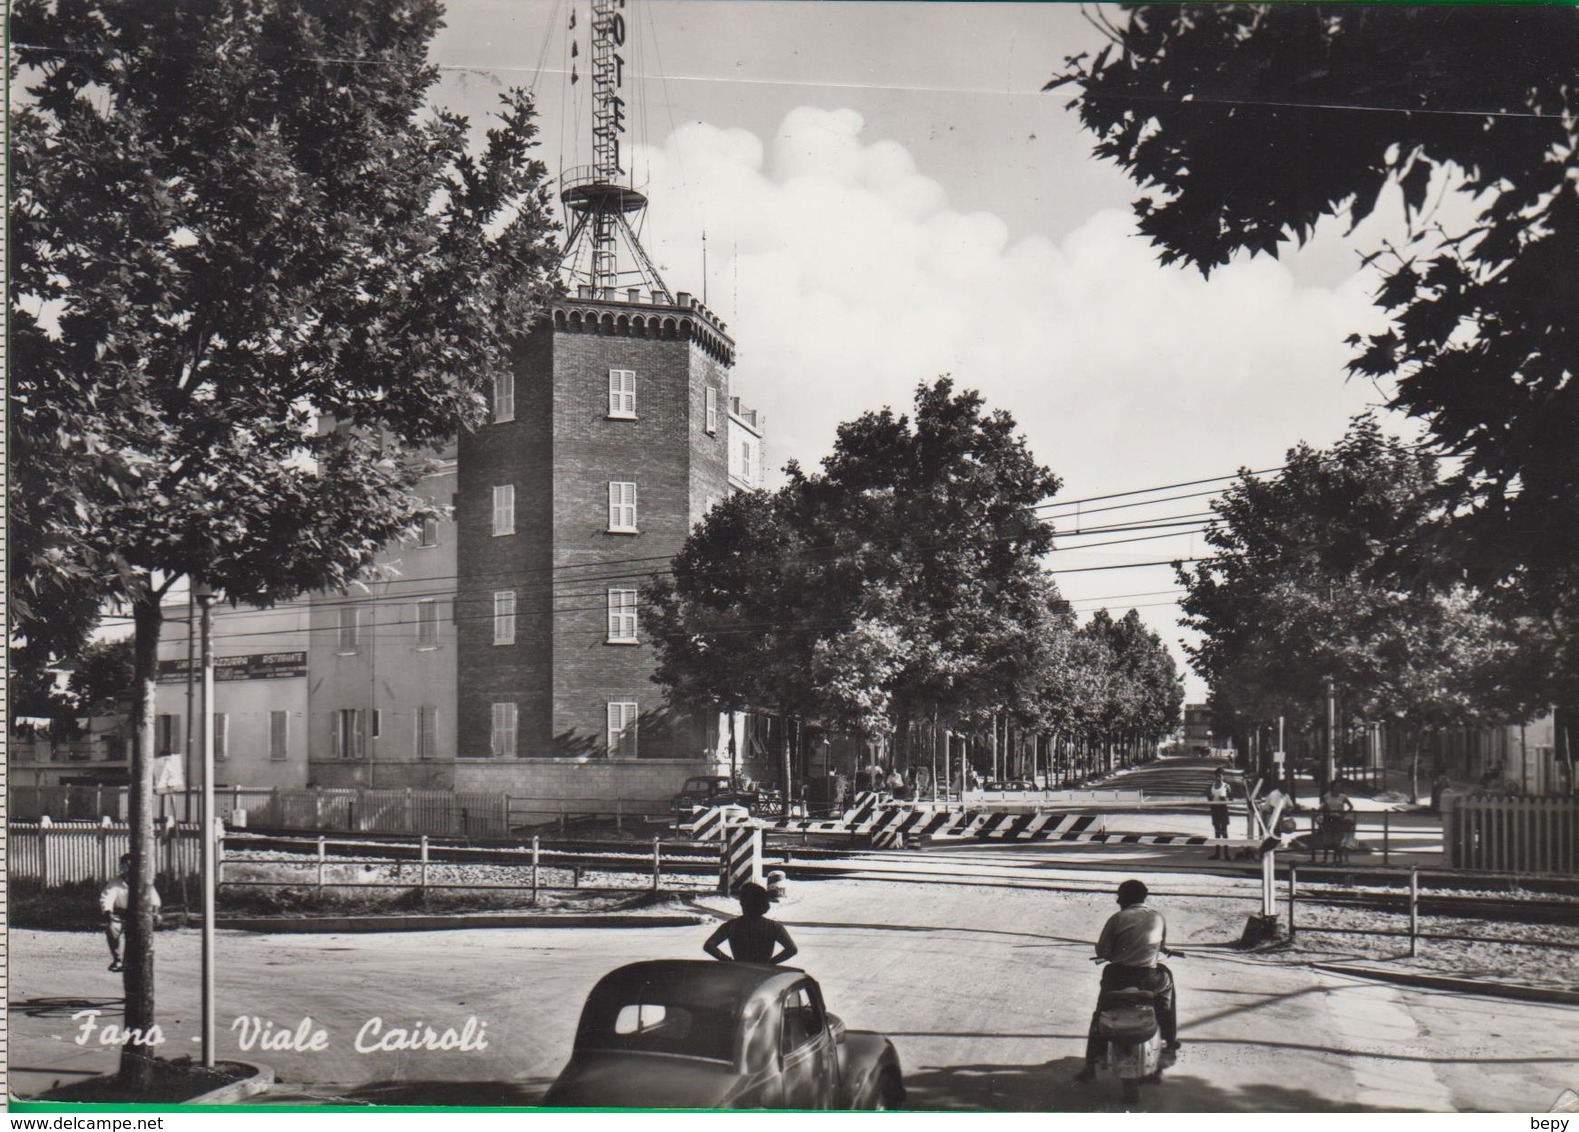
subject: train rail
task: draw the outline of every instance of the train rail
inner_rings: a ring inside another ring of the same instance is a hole
[[[768,847],[764,867],[782,869],[790,880],[857,879],[909,883],[1000,885],[1069,892],[1106,892],[1112,885],[1105,877],[1087,881],[1046,875],[1048,871],[1070,871],[1053,864],[1010,859],[995,861],[981,854],[870,850],[793,845]],[[1579,899],[1551,894],[1501,894],[1487,890],[1508,884],[1508,878],[1421,869],[1420,913],[1439,917],[1537,925],[1579,926]],[[1312,868],[1300,867],[1299,901],[1303,904],[1396,912],[1408,883],[1408,870],[1352,867]],[[535,859],[539,866],[616,873],[646,873],[653,865],[652,842],[566,841],[539,842]],[[323,859],[333,864],[419,862],[423,850],[406,835],[371,834],[323,835]],[[450,838],[428,838],[428,864],[524,867],[534,863],[534,849],[518,842],[477,844]],[[242,863],[250,850],[318,859],[319,835],[279,831],[238,833],[227,836],[227,859]],[[660,839],[658,849],[663,871],[683,875],[717,874],[719,849],[712,844]],[[1229,886],[1253,880],[1259,890],[1259,867],[1210,871]],[[1157,894],[1173,898],[1221,897],[1230,894],[1163,885],[1156,886]],[[1354,892],[1356,879],[1364,888]]]

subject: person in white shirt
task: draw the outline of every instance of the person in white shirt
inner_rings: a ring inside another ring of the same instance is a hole
[[[1166,947],[1166,921],[1161,913],[1145,904],[1148,893],[1146,885],[1138,879],[1129,879],[1120,884],[1116,895],[1121,909],[1108,919],[1096,944],[1096,957],[1107,961],[1102,976],[1097,1010],[1093,1012],[1087,1043],[1085,1065],[1075,1078],[1079,1081],[1090,1081],[1094,1076],[1097,1065],[1106,1052],[1106,1041],[1097,1034],[1102,994],[1118,989],[1141,988],[1153,991],[1158,1025],[1167,1054],[1171,1057],[1178,1050],[1176,1004],[1171,972],[1157,960],[1161,954],[1171,954]]]
[[[120,858],[118,877],[105,884],[100,892],[100,905],[106,939],[111,955],[110,971],[115,972],[123,970],[121,944],[124,931],[124,920],[130,905],[130,892],[128,877],[132,856],[129,852]],[[157,912],[161,903],[157,890],[150,889],[153,908]]]
[[[1229,802],[1231,795],[1231,790],[1225,778],[1224,772],[1220,767],[1215,772],[1206,794],[1209,805],[1214,838],[1225,839],[1229,836]],[[1214,848],[1212,859],[1227,859],[1229,854],[1223,846],[1219,845]]]

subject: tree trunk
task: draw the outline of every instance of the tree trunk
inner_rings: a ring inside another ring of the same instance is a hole
[[[1424,735],[1424,728],[1412,728],[1411,762],[1410,771],[1410,790],[1409,797],[1411,803],[1417,803],[1419,795],[1418,785],[1420,758]]]
[[[158,648],[162,616],[159,597],[147,591],[134,601],[134,685],[131,712],[131,752],[129,798],[129,845],[132,858],[128,879],[129,895],[123,943],[125,1026],[129,1037],[147,1037],[155,1023],[154,968],[154,909],[151,896],[156,872],[156,847],[154,817],[155,702]],[[132,1090],[149,1090],[158,1047],[129,1041],[122,1046],[119,1068],[120,1081]]]
[[[781,711],[781,791],[785,817],[789,816],[791,799],[792,745],[790,727],[790,711],[786,708]]]
[[[893,769],[908,770],[910,763],[912,714],[908,700],[901,698],[896,711],[895,741],[893,751]]]
[[[730,761],[730,772],[732,781],[738,783],[740,775],[736,736],[736,729],[734,725],[734,711],[732,708],[726,715],[729,732],[728,746]]]
[[[937,742],[938,738],[938,711],[934,704],[931,714],[930,752],[931,756],[930,769],[930,781],[932,800],[936,800],[938,796],[937,780],[938,762]]]

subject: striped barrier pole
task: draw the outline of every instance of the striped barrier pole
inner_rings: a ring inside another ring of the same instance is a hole
[[[719,892],[726,895],[738,891],[741,886],[749,882],[761,883],[762,877],[761,829],[751,826],[735,826],[728,829],[722,844]]]

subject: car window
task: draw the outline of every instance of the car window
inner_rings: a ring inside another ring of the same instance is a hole
[[[586,1019],[577,1042],[579,1048],[677,1054],[733,1062],[736,1024],[731,1012],[670,1002],[628,1001],[609,1005],[607,1012],[599,1010],[594,1018]]]
[[[781,1050],[787,1055],[805,1046],[817,1037],[823,1030],[821,1013],[804,983],[785,993],[782,1009]]]
[[[640,1033],[656,1028],[665,1022],[667,1012],[665,1006],[656,1004],[627,1004],[621,1008],[615,1020],[614,1033],[621,1036]]]

